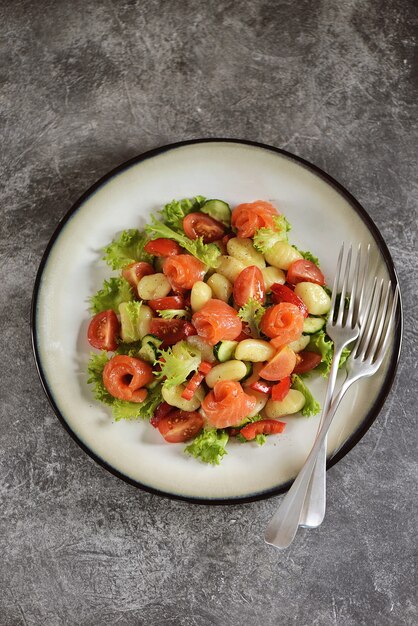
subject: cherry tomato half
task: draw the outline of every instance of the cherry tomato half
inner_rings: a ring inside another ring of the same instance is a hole
[[[314,352],[308,351],[300,351],[297,356],[299,357],[296,365],[293,372],[297,374],[302,374],[312,370],[318,366],[322,359],[321,355]]]
[[[256,266],[248,266],[242,270],[235,280],[233,288],[233,295],[236,306],[241,307],[247,303],[250,299],[254,299],[261,303],[264,303],[266,290],[264,279],[261,270]]]
[[[187,236],[191,239],[196,239],[199,237],[203,237],[204,243],[210,243],[218,240],[222,238],[226,231],[226,227],[222,223],[203,213],[189,213],[183,220],[183,228]]]
[[[116,355],[107,362],[103,371],[103,383],[110,394],[114,397],[122,400],[139,403],[145,399],[147,392],[143,387],[148,384],[153,380],[152,367],[147,363],[140,359],[124,355]]]
[[[287,395],[290,389],[291,384],[291,380],[290,376],[283,379],[278,383],[272,387],[271,391],[272,401],[282,401]]]
[[[287,274],[287,281],[292,284],[296,284],[300,282],[310,282],[321,285],[325,285],[325,279],[323,274],[319,268],[311,261],[303,259],[296,260],[289,266]]]
[[[162,257],[167,257],[183,253],[179,244],[176,242],[166,238],[158,238],[147,242],[143,249],[149,254]]]
[[[150,275],[156,273],[152,265],[146,262],[137,262],[129,265],[122,270],[122,275],[129,283],[136,293],[137,286],[140,280],[146,275]]]
[[[100,350],[114,351],[117,347],[117,338],[120,326],[118,319],[114,311],[111,309],[109,310],[103,311],[95,315],[90,322],[88,329],[87,337],[90,344],[93,347]]]
[[[175,310],[183,309],[185,305],[184,298],[179,295],[174,296],[169,296],[152,300],[149,300],[147,304],[155,311],[165,310],[170,309],[177,309]]]
[[[196,436],[203,427],[204,421],[201,415],[197,412],[192,412],[177,410],[160,419],[157,426],[158,430],[167,442],[174,443],[184,442]]]
[[[308,315],[308,310],[304,302],[295,294],[293,290],[285,285],[276,283],[271,286],[271,290],[273,294],[272,298],[275,303],[288,302],[297,306],[305,317],[309,316]]]
[[[176,408],[164,401],[164,402],[160,403],[155,410],[153,417],[150,420],[151,425],[155,428],[157,428],[159,422],[171,412],[176,410]]]
[[[185,339],[189,336],[197,334],[193,325],[189,322],[182,320],[166,320],[154,318],[151,322],[150,327],[150,333],[162,340],[161,348],[165,349],[166,348],[173,345],[178,342]]]
[[[258,434],[278,434],[283,432],[285,428],[286,423],[274,420],[275,419],[264,419],[257,422],[250,423],[245,426],[240,430],[240,434],[247,440],[251,440],[255,439]]]

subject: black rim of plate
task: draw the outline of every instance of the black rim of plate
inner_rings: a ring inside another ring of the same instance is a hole
[[[168,151],[195,144],[216,143],[232,143],[257,147],[281,155],[303,166],[318,176],[340,193],[363,220],[374,239],[385,260],[390,278],[394,286],[399,284],[392,258],[385,242],[376,225],[362,206],[342,185],[321,169],[302,158],[282,149],[258,142],[231,138],[206,138],[189,140],[166,145],[146,152],[130,159],[115,168],[101,178],[80,197],[60,221],[49,241],[40,263],[34,286],[31,309],[31,326],[32,346],[38,374],[45,393],[58,419],[77,444],[95,461],[114,475],[128,483],[147,492],[172,499],[201,504],[236,504],[256,501],[284,493],[292,485],[293,479],[272,489],[244,496],[220,498],[200,498],[162,491],[141,483],[121,473],[92,451],[72,430],[59,409],[47,381],[43,368],[38,348],[36,324],[38,297],[44,269],[51,251],[58,237],[68,221],[80,208],[91,195],[115,176],[139,163]],[[392,354],[385,380],[373,405],[358,428],[327,463],[327,469],[339,462],[361,439],[376,419],[392,386],[400,356],[403,325],[401,298],[397,316]]]

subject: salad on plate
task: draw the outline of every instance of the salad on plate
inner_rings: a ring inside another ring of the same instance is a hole
[[[232,209],[225,201],[197,196],[168,203],[143,231],[136,229],[125,230],[104,249],[104,259],[117,274],[108,279],[90,301],[92,316],[88,329],[88,341],[97,351],[91,354],[88,371],[96,399],[109,406],[115,420],[141,418],[149,421],[167,443],[187,442],[185,452],[207,463],[218,464],[225,454],[228,441],[265,443],[266,437],[284,432],[286,416],[313,416],[321,409],[305,382],[311,371],[328,376],[334,346],[324,330],[330,305],[330,294],[317,258],[309,252],[302,252],[288,241],[289,221],[269,202],[261,200],[240,204]],[[339,365],[349,356],[346,349]]]

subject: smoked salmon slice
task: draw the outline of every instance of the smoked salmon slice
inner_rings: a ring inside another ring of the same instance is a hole
[[[255,397],[246,394],[239,382],[227,381],[221,381],[216,383],[212,391],[211,390],[202,402],[202,408],[210,425],[216,428],[225,428],[231,426],[237,426],[255,409],[256,403]]]
[[[234,309],[223,301],[216,299],[211,299],[196,313],[192,316],[192,322],[196,329],[197,334],[213,346],[221,340],[234,340],[239,336],[242,330],[242,323]]]
[[[251,203],[244,203],[239,205],[233,210],[232,217],[232,226],[236,228],[238,232],[238,237],[243,238],[249,238],[253,237],[258,229],[265,227],[274,229],[275,226],[273,217],[278,216],[278,213],[274,206],[265,201],[258,200]]]
[[[269,308],[263,316],[261,320],[260,327],[263,333],[272,339],[272,345],[276,348],[290,343],[298,339],[301,335],[303,330],[304,318],[303,314],[296,305],[287,302],[283,302]]]
[[[206,267],[199,259],[187,254],[181,254],[169,257],[168,257],[163,266],[163,272],[174,289],[191,289],[195,282],[202,280],[206,272]]]

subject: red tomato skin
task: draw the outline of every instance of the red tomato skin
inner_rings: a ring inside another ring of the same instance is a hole
[[[150,329],[150,333],[162,340],[161,348],[165,349],[166,348],[173,345],[178,342],[185,339],[189,336],[197,334],[193,325],[187,321],[181,320],[166,320],[154,318],[151,322]]]
[[[182,252],[182,249],[178,243],[169,239],[165,238],[158,238],[145,243],[144,249],[147,253],[156,256],[167,257],[183,253]]]
[[[293,304],[299,308],[305,318],[308,317],[308,310],[302,299],[298,297],[290,287],[278,283],[272,284],[271,290],[273,294],[272,298],[275,303],[287,302]]]
[[[148,301],[147,303],[149,307],[155,311],[165,310],[170,309],[174,309],[178,310],[183,309],[185,305],[183,296],[177,295],[175,296],[169,296]]]
[[[233,294],[234,300],[238,307],[244,306],[250,299],[254,299],[263,304],[265,300],[266,291],[264,279],[261,270],[256,266],[248,266],[242,270],[235,280],[233,287]]]
[[[166,441],[170,443],[178,443],[187,441],[197,435],[203,427],[204,423],[203,417],[197,412],[191,412],[180,410],[176,410],[164,417],[162,417],[158,423],[157,428]]]
[[[288,376],[293,372],[297,361],[296,354],[287,346],[283,346],[276,354],[263,368],[260,372],[261,377],[269,381],[279,381]]]
[[[294,285],[300,282],[311,282],[320,285],[325,285],[325,277],[319,268],[311,261],[304,259],[300,259],[293,262],[289,267],[287,273],[287,281]]]
[[[151,425],[156,429],[160,420],[176,409],[176,408],[164,401],[164,402],[160,403],[155,410],[154,414],[150,421]]]
[[[245,426],[240,430],[240,434],[247,440],[253,440],[259,434],[278,434],[283,432],[287,423],[271,419],[264,419],[257,422],[250,423]]]
[[[189,238],[194,240],[201,236],[203,239],[204,243],[211,243],[220,239],[223,237],[226,231],[226,227],[220,222],[206,214],[203,213],[193,212],[184,217],[183,222],[183,228],[186,234]]]
[[[322,359],[321,355],[311,351],[302,351],[298,353],[298,360],[296,365],[293,371],[296,374],[302,374],[308,372],[317,367],[320,363]]]
[[[269,383],[265,381],[259,379],[250,385],[250,388],[256,391],[266,394],[270,394],[272,388],[271,383]]]
[[[115,398],[127,401],[136,402],[142,402],[148,393],[142,388],[153,380],[152,367],[147,363],[140,359],[124,355],[116,355],[109,360],[106,364],[103,371],[103,382],[108,392]]]
[[[291,380],[290,376],[283,379],[278,383],[271,388],[271,395],[273,401],[282,401],[287,395],[290,389],[291,384]]]
[[[99,350],[114,351],[117,347],[117,339],[119,332],[120,324],[116,315],[112,309],[103,311],[95,315],[90,322],[88,329],[87,336],[89,342],[91,346]]]
[[[154,274],[155,271],[152,265],[146,262],[137,262],[129,265],[122,270],[122,276],[127,280],[134,291],[136,293],[138,283],[144,276]]]

